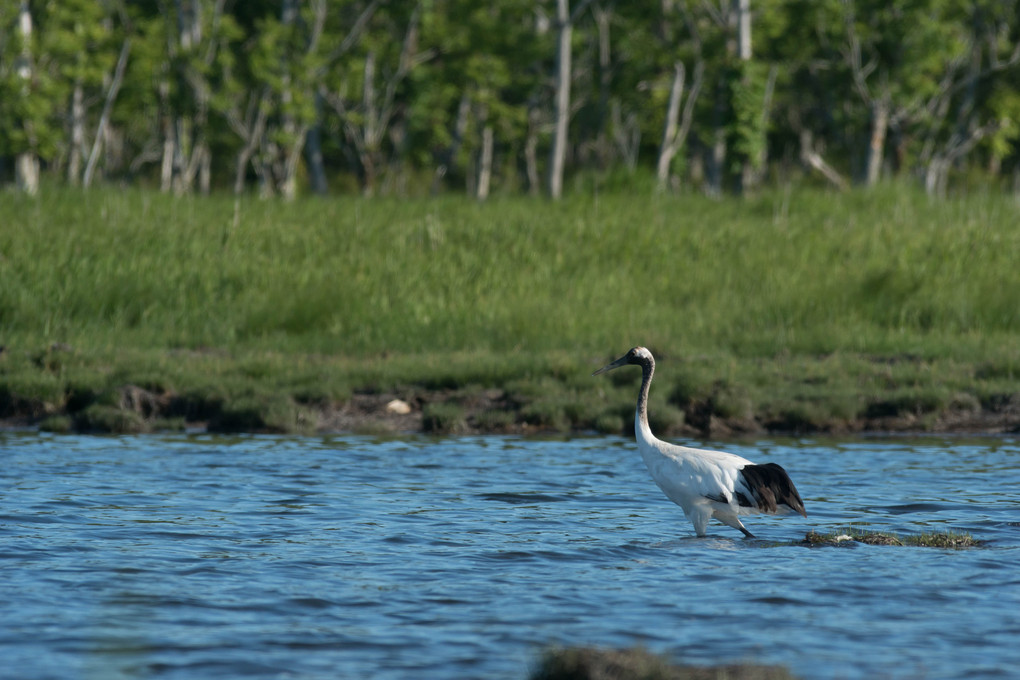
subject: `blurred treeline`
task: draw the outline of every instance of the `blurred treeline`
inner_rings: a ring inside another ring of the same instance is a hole
[[[7,0],[0,4],[0,181],[33,193],[49,184],[131,183],[179,193],[227,190],[293,197],[301,192],[416,195],[454,191],[484,198],[494,192],[558,195],[574,186],[644,186],[722,194],[803,178],[840,187],[908,176],[933,194],[979,182],[1014,189],[1020,182],[1020,5],[1013,0],[664,0],[633,2],[582,0]]]

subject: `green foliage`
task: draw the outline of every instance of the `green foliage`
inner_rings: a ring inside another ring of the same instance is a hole
[[[112,22],[107,21],[107,12],[102,3],[86,0],[61,0],[61,2],[46,3],[36,8],[35,21],[39,23],[41,55],[47,61],[52,60],[56,72],[64,83],[77,83],[92,89],[101,85],[104,78],[113,67],[117,55],[113,39]]]
[[[766,98],[767,82],[769,78],[769,69],[767,65],[751,61],[737,63],[730,82],[733,117],[732,139],[737,161],[745,160],[756,170],[761,168],[766,156],[767,130],[768,117],[763,114],[763,103]],[[739,167],[734,167],[733,172],[739,171]]]
[[[45,44],[36,26],[28,38],[22,34],[18,4],[9,2],[0,7],[0,155],[9,156],[29,152],[49,159],[55,154],[61,133],[57,113],[68,90],[57,73],[48,68],[44,51]]]

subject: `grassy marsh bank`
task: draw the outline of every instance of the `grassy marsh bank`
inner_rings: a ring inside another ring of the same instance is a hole
[[[596,430],[615,433],[628,428],[637,378],[624,372],[594,381],[589,372],[637,343],[651,347],[659,361],[651,413],[661,431],[709,433],[881,429],[1007,431],[1020,426],[1020,228],[1020,206],[1011,198],[986,194],[933,203],[912,189],[892,186],[868,193],[778,192],[743,201],[716,202],[702,197],[597,196],[554,203],[514,198],[480,204],[460,198],[421,200],[309,199],[290,204],[224,197],[174,198],[144,191],[51,192],[43,200],[0,194],[0,417],[62,429],[104,430],[108,419],[139,429],[197,422],[227,430],[401,429],[447,431]],[[405,416],[385,409],[393,398],[412,407]]]

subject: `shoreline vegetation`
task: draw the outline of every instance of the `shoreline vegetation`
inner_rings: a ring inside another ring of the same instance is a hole
[[[285,204],[245,197],[172,197],[145,190],[48,190],[43,201],[8,192],[0,200],[0,425],[80,432],[141,432],[204,428],[216,432],[497,433],[631,432],[637,378],[626,374],[595,382],[589,373],[636,344],[647,345],[658,359],[649,415],[662,436],[731,437],[742,435],[875,432],[1020,433],[1020,280],[1020,203],[1012,196],[988,192],[935,201],[906,184],[836,194],[819,189],[778,189],[738,201],[621,192],[574,197],[555,203],[499,196],[483,204],[459,196],[418,199],[311,198]]]

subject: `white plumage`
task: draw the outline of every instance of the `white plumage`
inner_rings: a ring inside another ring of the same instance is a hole
[[[693,525],[698,536],[704,536],[709,520],[713,518],[741,531],[748,537],[754,537],[740,521],[739,516],[763,513],[776,514],[795,511],[806,517],[803,503],[793,483],[784,469],[775,463],[757,465],[735,454],[680,446],[660,440],[651,432],[647,416],[647,399],[655,364],[652,353],[643,347],[634,347],[626,354],[592,374],[596,375],[626,365],[639,365],[642,369],[642,380],[635,417],[635,432],[638,448],[655,482],[668,498],[681,507]]]

